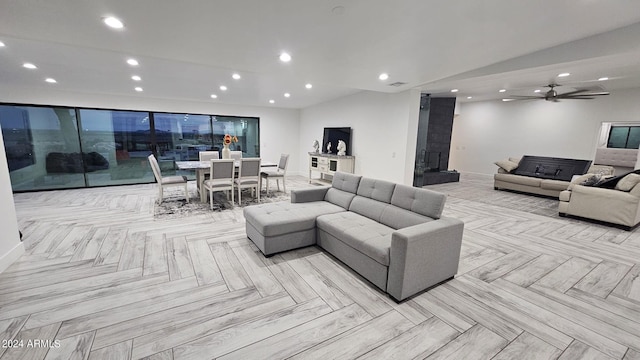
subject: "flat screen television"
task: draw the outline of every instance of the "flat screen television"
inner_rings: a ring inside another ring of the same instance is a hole
[[[330,154],[337,154],[338,150],[337,151],[338,140],[344,141],[346,145],[346,155],[351,155],[351,146],[350,142],[351,138],[351,127],[332,127],[330,128],[324,128],[324,133],[322,145],[322,152]],[[331,142],[331,146],[329,152],[327,149],[327,144]]]

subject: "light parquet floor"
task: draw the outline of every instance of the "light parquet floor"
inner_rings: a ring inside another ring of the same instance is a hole
[[[491,177],[463,174],[461,182],[429,187],[449,194],[445,214],[466,221],[459,272],[455,279],[398,305],[323,251],[312,246],[266,258],[246,239],[242,208],[175,218],[153,218],[156,186],[144,185],[17,194],[15,200],[27,254],[0,275],[0,350],[0,359],[357,359],[640,359],[640,231],[627,232],[611,227],[557,217],[555,200],[493,190]],[[309,186],[303,177],[293,177],[288,181],[289,189]]]

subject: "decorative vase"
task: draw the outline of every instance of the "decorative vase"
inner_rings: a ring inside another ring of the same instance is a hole
[[[230,153],[229,144],[223,144],[222,155],[222,159],[230,159]]]

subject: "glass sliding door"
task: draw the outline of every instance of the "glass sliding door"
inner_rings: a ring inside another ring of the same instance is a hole
[[[129,111],[101,110],[79,109],[81,126],[80,137],[84,157],[86,161],[86,177],[88,186],[99,186],[151,182],[155,180],[149,165],[147,158],[152,152],[152,142],[149,113],[145,112]]]
[[[169,113],[153,113],[156,144],[157,156],[162,172],[167,174],[176,173],[175,165],[175,161],[194,161],[199,159],[199,152],[204,151],[219,150],[218,148],[214,149],[212,142],[211,119],[210,115],[200,115]],[[190,179],[194,179],[195,175],[192,170],[188,172],[180,172],[180,175],[186,175]]]
[[[213,116],[213,137],[214,147],[222,148],[222,142],[225,134],[229,134],[238,138],[238,142],[230,144],[230,150],[234,151],[242,151],[244,157],[260,157],[259,128],[259,118],[223,116]]]
[[[85,183],[84,174],[84,162],[80,150],[76,115],[74,108],[7,105],[0,105],[0,126],[2,130],[10,173],[12,187],[14,191],[84,187]]]
[[[147,159],[150,154],[155,154],[163,175],[186,175],[192,181],[195,177],[194,172],[177,170],[176,161],[198,160],[200,151],[222,151],[225,133],[237,137],[238,141],[231,144],[230,150],[242,151],[242,157],[260,157],[259,118],[120,110],[75,108],[48,106],[12,104],[0,104],[0,122],[10,173],[13,192],[144,183],[150,183],[155,181]]]

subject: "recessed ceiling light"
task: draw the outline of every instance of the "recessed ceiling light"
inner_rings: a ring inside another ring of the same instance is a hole
[[[383,81],[388,79],[389,77],[390,76],[386,73],[381,73],[378,78]]]
[[[139,64],[137,60],[132,58],[131,58],[127,60],[127,63],[132,66],[138,66]]]
[[[467,99],[472,99],[472,96],[468,96]]]
[[[313,87],[312,84],[308,83],[305,85],[306,90],[307,89],[311,89]]]
[[[500,89],[499,92],[502,93],[506,92],[506,89]]]
[[[213,99],[217,99],[218,96],[216,94],[212,94],[209,96]]]
[[[30,63],[25,63],[24,62],[23,67],[30,69],[37,69],[37,68],[34,64]]]
[[[285,52],[282,52],[279,57],[280,61],[285,62],[287,62],[291,61],[291,55]]]
[[[58,82],[54,79],[52,78],[46,78],[45,81],[49,83],[56,83]]]
[[[131,78],[132,80],[137,81],[141,81],[141,77],[136,75],[133,75]]]
[[[237,80],[241,79],[241,77],[238,73],[234,73],[232,76],[233,79]]]
[[[218,88],[222,91],[226,91],[227,89],[227,87],[223,85]]]
[[[458,92],[460,90],[458,89],[452,89],[451,92],[454,93]]]
[[[135,87],[135,91],[140,92],[144,91],[143,90],[143,88],[141,87]]]
[[[503,98],[502,101],[505,102],[512,101],[515,99]]]
[[[111,16],[103,18],[103,22],[108,26],[115,29],[121,29],[125,26],[124,25],[121,20]]]
[[[602,77],[597,80],[601,81],[605,81],[609,79],[608,77]]]
[[[536,89],[535,91],[534,89],[534,93],[539,93],[542,91],[540,89]]]
[[[290,93],[284,93],[284,97],[289,98],[291,96]]]
[[[562,73],[558,74],[558,77],[565,77],[570,76],[570,73]]]
[[[276,101],[272,99],[270,100],[269,101],[270,104],[274,104],[275,102]]]
[[[0,43],[0,47],[5,47],[5,45],[1,40]]]

